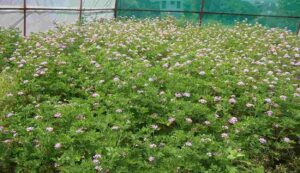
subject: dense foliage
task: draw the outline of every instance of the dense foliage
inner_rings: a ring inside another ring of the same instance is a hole
[[[0,142],[0,169],[5,172],[178,172],[299,172],[300,107],[299,64],[300,52],[299,37],[287,31],[276,29],[268,30],[258,25],[253,26],[243,23],[231,28],[214,25],[200,28],[192,25],[180,26],[172,20],[146,20],[140,21],[129,20],[125,21],[99,21],[79,26],[60,27],[55,31],[33,35],[17,42],[17,46],[0,74]]]
[[[12,54],[16,48],[17,47],[16,43],[21,40],[19,33],[15,30],[9,30],[0,28],[0,71],[2,71],[2,68],[7,64],[8,60],[8,59]]]

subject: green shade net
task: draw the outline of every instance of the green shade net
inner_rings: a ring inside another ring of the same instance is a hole
[[[205,0],[203,9],[204,13],[203,18],[203,23],[206,24],[216,22],[228,25],[232,25],[237,21],[242,21],[246,19],[250,23],[259,23],[269,27],[275,27],[286,28],[293,31],[297,31],[300,21],[300,0]],[[194,22],[199,22],[199,13],[202,7],[202,0],[118,0],[118,17],[152,18],[157,17],[162,18],[168,16],[172,16],[179,19],[182,19]],[[261,16],[252,16],[254,15],[266,15],[277,16],[279,17]],[[289,16],[291,17],[284,17]]]
[[[118,17],[124,17],[147,18],[152,18],[157,17],[164,18],[162,17],[172,16],[180,19],[193,20],[191,21],[197,22],[199,18],[199,13],[201,6],[201,4],[199,0],[176,0],[172,1],[164,0],[166,1],[156,0],[119,0],[118,3]],[[172,12],[162,12],[164,11],[174,11]],[[194,11],[194,13],[188,12],[190,11]],[[175,12],[177,11],[184,11],[182,12]],[[155,10],[156,11],[151,11],[151,10]]]

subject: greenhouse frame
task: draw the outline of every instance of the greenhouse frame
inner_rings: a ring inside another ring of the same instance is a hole
[[[71,24],[83,20],[89,20],[103,18],[109,19],[113,18],[122,17],[148,18],[158,17],[173,16],[177,18],[200,23],[198,24],[217,22],[231,25],[237,21],[241,21],[247,19],[249,23],[260,23],[268,27],[275,27],[286,28],[294,32],[299,33],[300,27],[300,1],[296,2],[284,0],[242,0],[234,1],[206,0],[66,0],[62,1],[54,0],[0,0],[0,27],[9,27],[18,28],[25,36],[32,32],[36,32],[45,31],[55,26],[55,23]],[[281,7],[280,3],[284,2],[286,7]]]

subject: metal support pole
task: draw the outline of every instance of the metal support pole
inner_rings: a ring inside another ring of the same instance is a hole
[[[117,15],[118,11],[118,5],[119,1],[117,0],[115,2],[114,15],[115,20],[118,16],[118,13]]]
[[[201,6],[199,16],[199,25],[201,28],[204,13],[204,10],[205,0],[201,0]]]
[[[23,19],[24,17],[23,22],[23,34],[25,38],[27,31],[27,21],[26,17],[27,7],[27,0],[23,0],[23,16],[24,14]]]
[[[79,14],[79,24],[83,23],[82,22],[82,12],[83,4],[83,0],[80,0]]]

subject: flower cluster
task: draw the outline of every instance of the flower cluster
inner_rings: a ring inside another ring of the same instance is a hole
[[[155,19],[139,20],[130,19],[126,20],[102,20],[80,25],[60,26],[55,30],[18,39],[9,50],[3,63],[0,55],[0,155],[0,171],[11,167],[15,170],[23,172],[151,172],[207,172],[280,172],[279,168],[287,172],[293,172],[297,159],[297,143],[299,139],[299,115],[300,109],[299,60],[300,54],[299,37],[285,30],[275,29],[267,29],[259,25],[240,23],[230,28],[215,24],[201,28],[189,23],[183,25],[170,19],[163,20]]]

